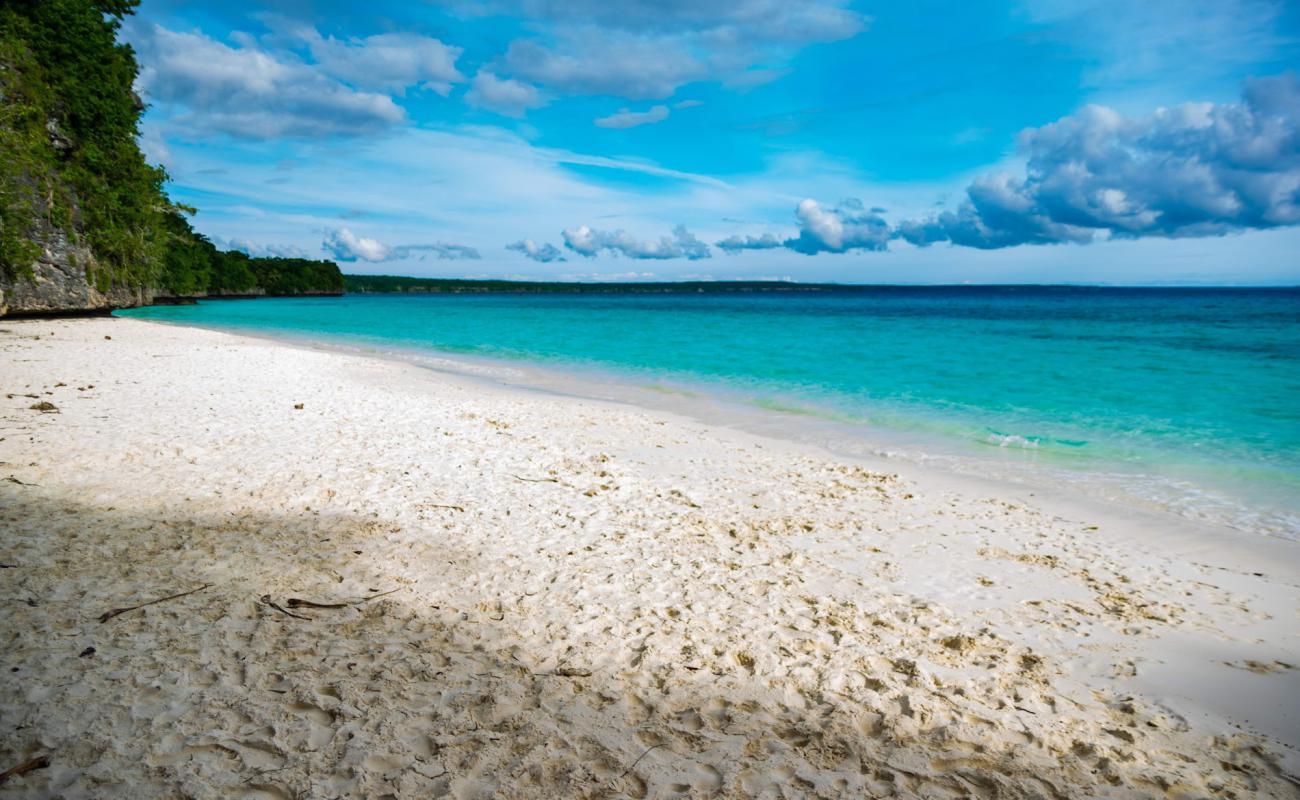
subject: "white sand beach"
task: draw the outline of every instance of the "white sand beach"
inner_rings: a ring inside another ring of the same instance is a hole
[[[631,406],[528,392],[395,362],[129,319],[0,321],[0,771],[30,765],[0,782],[0,797],[261,798],[569,797],[1300,798],[1300,544],[1055,499],[888,462],[851,462],[812,448]],[[101,614],[170,597],[105,619]]]

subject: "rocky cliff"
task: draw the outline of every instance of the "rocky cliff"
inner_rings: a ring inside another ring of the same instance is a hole
[[[147,304],[152,301],[153,291],[145,287],[109,286],[103,292],[93,284],[87,273],[87,266],[92,263],[93,257],[88,247],[72,243],[67,235],[56,231],[38,241],[41,252],[30,266],[30,273],[11,280],[0,275],[0,317],[17,315],[104,311]]]

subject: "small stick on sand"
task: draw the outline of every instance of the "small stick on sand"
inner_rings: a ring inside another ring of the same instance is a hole
[[[558,479],[553,477],[541,478],[529,478],[511,474],[512,476],[521,481],[539,483],[544,483],[548,482],[553,483],[559,483]]]
[[[118,608],[113,609],[105,613],[99,617],[99,622],[104,623],[117,616],[134,610],[179,598],[210,588],[211,584],[205,584],[198,588],[158,599],[130,607]]]
[[[463,513],[465,509],[461,506],[457,505],[441,504],[426,504],[426,507],[448,509]]]
[[[38,486],[37,484],[25,482],[13,476],[7,476],[4,480],[18,485],[27,486]]]
[[[359,600],[356,604],[364,603],[365,602],[400,591],[402,587],[399,587],[392,590],[377,593]]]
[[[375,594],[353,602],[337,603],[319,603],[299,598],[288,598],[286,604],[290,608],[340,609],[360,604],[399,591],[402,587]],[[261,599],[269,604],[269,594]]]
[[[646,755],[653,750],[665,746],[662,742],[651,746],[644,751],[626,770],[615,779],[616,781],[624,777],[632,771]]]
[[[284,608],[273,602],[270,595],[261,595],[260,602],[281,613],[294,618],[305,620],[310,620],[313,618],[292,613]]]
[[[286,604],[288,608],[297,608],[338,609],[345,608],[351,605],[347,603],[318,603],[298,598],[288,598]]]
[[[0,784],[6,782],[9,778],[19,776],[31,771],[48,767],[50,763],[49,756],[40,756],[38,757],[13,767],[0,773]]]

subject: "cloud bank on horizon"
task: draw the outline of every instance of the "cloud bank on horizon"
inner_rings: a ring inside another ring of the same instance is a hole
[[[947,276],[966,262],[977,280],[989,262],[961,252],[1039,251],[1049,277],[1053,258],[1076,265],[1071,244],[1118,252],[1122,242],[1144,241],[1143,258],[1158,266],[1164,252],[1174,281],[1188,265],[1179,240],[1240,234],[1216,251],[1241,264],[1268,263],[1275,274],[1300,279],[1300,262],[1286,254],[1300,218],[1300,11],[1272,0],[1113,3],[1108,16],[1072,0],[984,3],[916,40],[873,32],[906,30],[925,16],[914,10],[863,9],[845,0],[554,2],[550,0],[457,0],[421,7],[378,0],[369,11],[321,0],[312,18],[296,17],[279,3],[225,4],[155,0],[125,30],[143,65],[138,88],[149,103],[141,144],[172,173],[175,193],[206,211],[195,223],[215,239],[253,253],[319,254],[357,265],[478,260],[496,274],[519,276],[519,266],[617,258],[659,262],[714,262],[724,275],[768,273],[775,264],[809,264],[807,278],[853,279],[900,258],[910,270],[939,264],[923,254],[943,247]],[[845,79],[892,66],[901,79],[888,85]],[[951,65],[973,56],[980,73],[962,81]],[[1025,79],[1026,69],[1042,73],[1041,87]]]

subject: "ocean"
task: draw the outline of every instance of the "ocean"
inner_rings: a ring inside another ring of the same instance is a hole
[[[118,313],[127,316],[359,348],[540,388],[638,402],[814,441],[850,455],[869,453],[924,462],[942,469],[1053,487],[1249,531],[1300,539],[1300,289],[1155,289],[1008,286],[1004,287],[856,287],[824,292],[614,294],[349,295],[344,297],[206,301],[192,306],[156,306]]]

